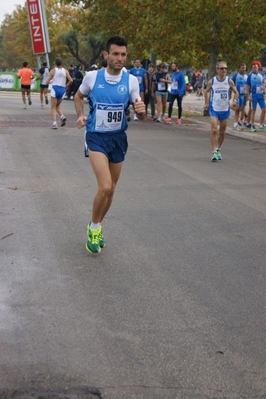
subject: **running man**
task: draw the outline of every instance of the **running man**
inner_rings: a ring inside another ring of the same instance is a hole
[[[245,109],[247,101],[246,82],[247,84],[246,64],[242,63],[241,63],[238,68],[238,72],[232,76],[232,79],[239,93],[239,95],[238,99],[236,103],[237,107],[235,107],[235,111],[233,129],[236,130],[242,130],[241,126],[242,124],[242,119],[244,119],[245,115]]]
[[[47,67],[47,63],[45,60],[42,64],[42,68],[39,69],[39,75],[37,79],[35,80],[40,80],[40,96],[41,108],[44,108],[44,100],[45,98],[45,103],[47,106],[49,102],[48,99],[48,84],[46,84],[46,81],[48,77],[50,69]]]
[[[20,80],[21,78],[21,88],[23,107],[25,109],[27,108],[26,99],[26,95],[27,93],[28,104],[31,106],[32,102],[30,94],[31,85],[31,81],[34,77],[34,73],[28,66],[28,62],[23,62],[23,68],[19,70],[18,74],[17,75]]]
[[[131,102],[134,107],[134,111],[142,121],[145,115],[145,105],[139,94],[139,84],[136,77],[122,70],[127,56],[127,43],[123,38],[116,36],[108,40],[104,54],[107,64],[107,68],[88,72],[75,96],[74,101],[77,114],[77,128],[83,128],[86,124],[85,142],[92,168],[96,176],[98,189],[93,202],[91,221],[87,227],[87,236],[86,249],[93,253],[99,253],[105,245],[102,229],[102,222],[112,203],[115,189],[121,173],[122,166],[128,147],[126,130],[128,126],[126,111]],[[90,110],[87,118],[84,113],[84,99],[88,96]]]
[[[58,57],[55,61],[55,68],[51,70],[45,83],[48,85],[52,79],[52,87],[50,95],[51,95],[51,112],[53,124],[52,125],[52,129],[56,129],[58,128],[56,120],[56,113],[60,114],[61,126],[64,126],[66,123],[66,119],[60,106],[66,91],[67,87],[72,84],[73,80],[69,73],[66,69],[62,67],[62,58]],[[66,79],[68,81],[66,84]]]
[[[218,75],[209,80],[205,93],[205,104],[204,109],[209,111],[211,126],[211,135],[210,139],[213,151],[211,160],[213,161],[222,160],[221,147],[224,140],[228,119],[230,115],[230,102],[229,95],[230,87],[234,94],[234,98],[231,106],[233,110],[237,108],[236,104],[239,94],[232,80],[227,75],[227,63],[223,61],[219,61],[216,66],[217,74]]]
[[[251,103],[251,131],[256,133],[255,120],[255,116],[257,105],[258,103],[261,109],[260,120],[259,130],[266,130],[266,125],[264,124],[265,114],[266,87],[263,76],[259,72],[259,67],[257,62],[252,63],[252,64],[252,70],[248,76],[247,81],[246,89],[248,94],[248,99]]]

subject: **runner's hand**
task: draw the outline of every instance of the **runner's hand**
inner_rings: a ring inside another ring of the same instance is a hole
[[[84,116],[81,116],[78,118],[76,124],[77,122],[77,126],[79,129],[83,128],[86,124],[87,118],[88,120],[87,116],[83,115]]]

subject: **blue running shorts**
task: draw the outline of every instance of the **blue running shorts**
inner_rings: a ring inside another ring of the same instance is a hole
[[[236,102],[236,104],[240,107],[238,108],[243,108],[241,107],[246,106],[247,100],[247,95],[240,95]]]
[[[57,99],[62,99],[66,91],[66,88],[61,86],[52,86],[50,95],[52,96],[50,97],[53,97]]]
[[[209,106],[209,115],[215,117],[220,121],[222,121],[228,119],[230,116],[230,109],[227,111],[217,111],[213,110],[211,103]]]
[[[105,154],[109,161],[113,163],[118,163],[123,162],[128,148],[127,135],[125,132],[111,133],[100,133],[90,132],[86,131],[84,136],[85,140],[85,157],[86,155],[87,149]]]
[[[266,108],[265,101],[263,97],[259,96],[259,97],[254,94],[252,94],[252,109],[255,110],[256,110],[257,106],[258,103],[260,107],[262,109]]]

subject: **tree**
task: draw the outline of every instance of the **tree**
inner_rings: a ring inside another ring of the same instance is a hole
[[[4,66],[10,69],[21,67],[23,61],[28,61],[32,68],[37,67],[36,58],[32,51],[32,47],[30,33],[27,8],[26,7],[16,6],[16,10],[10,15],[7,14],[1,26],[1,32],[2,38],[1,43],[3,50],[1,57],[2,62]],[[72,22],[77,20],[81,9],[67,5],[63,6],[56,0],[46,0],[45,4],[49,36],[50,40],[51,50],[49,57],[50,63],[53,64],[54,60],[57,56],[61,56],[66,63],[68,61],[73,62],[72,54],[70,54],[68,48],[60,39],[60,35],[71,28]]]
[[[88,35],[86,36],[71,30],[60,35],[60,38],[64,44],[68,47],[70,53],[75,57],[77,61],[84,65],[84,69],[88,70],[91,65],[97,62],[101,54],[104,49],[105,43],[98,38],[94,36]]]
[[[124,36],[130,44],[129,49],[130,54],[145,57],[147,53],[152,52],[169,63],[175,59],[182,64],[189,64],[194,67],[201,68],[208,66],[211,77],[214,73],[216,61],[223,58],[233,70],[240,61],[249,64],[253,59],[260,57],[260,52],[265,46],[266,39],[265,35],[266,29],[266,3],[253,0],[185,0],[170,0],[166,2],[162,0],[133,0],[129,1],[119,0],[86,0],[82,3],[86,14],[89,18],[85,24],[84,28],[90,29],[90,33],[98,33],[100,28],[102,35],[105,39],[111,35],[116,34]],[[73,5],[81,3],[77,0],[63,0]]]

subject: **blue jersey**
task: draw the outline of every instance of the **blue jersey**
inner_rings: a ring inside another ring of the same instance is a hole
[[[243,74],[237,73],[233,75],[232,79],[239,93],[239,95],[245,95],[247,94],[246,91],[247,78],[247,74],[241,75]]]
[[[130,74],[134,75],[138,80],[138,81],[140,88],[140,92],[144,92],[144,75],[146,74],[146,70],[142,67],[138,68],[134,67],[130,69]]]
[[[172,73],[171,78],[171,89],[170,94],[177,95],[182,95],[182,97],[185,93],[185,88],[186,86],[184,74],[180,71]]]
[[[256,96],[261,97],[263,98],[264,88],[264,81],[263,77],[260,73],[256,74],[252,72],[250,72],[247,79],[247,84],[251,86],[250,90],[252,94],[252,96]]]
[[[97,73],[96,81],[88,96],[90,110],[86,126],[86,130],[90,132],[103,133],[117,133],[126,131],[128,126],[125,110],[128,108],[130,96],[129,89],[129,76],[127,72],[122,71],[122,76],[119,82],[114,84],[108,83],[104,78],[105,69],[101,69]]]

